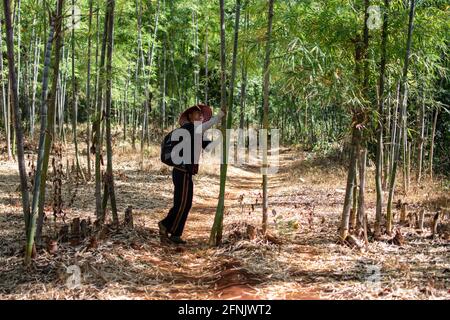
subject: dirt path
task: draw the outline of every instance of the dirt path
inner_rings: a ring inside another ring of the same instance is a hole
[[[262,214],[261,200],[262,188],[262,177],[258,167],[229,165],[227,179],[224,226],[226,233],[224,237],[238,233],[237,239],[233,238],[230,242],[238,240],[240,235],[243,240],[247,238],[242,226],[250,224],[257,227],[261,224]],[[268,298],[258,290],[258,284],[270,280],[264,275],[260,275],[256,272],[252,274],[248,272],[241,260],[233,259],[218,267],[222,269],[220,276],[216,282],[216,291],[213,298],[228,299],[263,299]],[[196,184],[196,199],[189,218],[186,230],[187,240],[194,238],[194,247],[208,242],[210,228],[212,224],[217,204],[217,193],[212,196],[202,197],[203,191],[212,185],[211,179],[205,181],[201,178]],[[293,299],[319,299],[318,293],[310,289],[303,289],[298,287],[296,291],[283,297]],[[288,183],[288,176],[284,174],[270,179],[269,194],[276,194],[279,187]],[[280,168],[287,166],[291,155],[281,155]],[[219,166],[208,166],[206,172],[218,172]],[[224,242],[229,245],[227,237]]]
[[[223,245],[217,248],[210,248],[207,244],[214,217],[219,188],[218,165],[202,165],[200,172],[194,179],[194,203],[183,235],[188,242],[186,246],[161,245],[157,233],[157,222],[164,217],[172,202],[172,186],[169,169],[159,163],[156,152],[150,155],[143,172],[138,167],[138,155],[116,149],[115,168],[118,207],[121,221],[126,207],[133,206],[135,229],[110,233],[93,246],[87,239],[79,245],[61,244],[54,255],[40,248],[32,270],[24,270],[22,265],[23,221],[20,206],[20,194],[16,191],[18,180],[16,163],[0,162],[0,299],[22,298],[57,299],[321,299],[355,298],[359,299],[450,298],[449,289],[450,249],[446,240],[429,240],[429,227],[421,235],[410,229],[404,229],[406,244],[400,247],[384,241],[371,242],[367,250],[357,250],[337,244],[336,234],[342,207],[345,170],[331,162],[316,161],[311,155],[285,149],[281,152],[280,171],[269,179],[269,230],[282,244],[276,244],[261,238],[248,239],[247,226],[261,226],[261,177],[256,167],[229,167],[226,198]],[[72,180],[64,181],[63,198],[68,200],[77,188],[77,196],[71,207],[64,207],[67,221],[77,217],[94,219],[95,206],[93,182],[76,188]],[[67,285],[69,275],[65,269],[71,265],[79,266],[82,275],[80,287],[71,289]],[[368,220],[373,222],[374,208],[374,191],[369,182],[367,197]],[[61,225],[61,218],[56,226],[52,221],[51,205],[44,233],[51,234]],[[447,197],[434,188],[427,201]],[[370,282],[373,269],[378,271],[376,282]],[[412,198],[410,202],[420,202],[426,199]],[[429,191],[422,189],[420,195]]]

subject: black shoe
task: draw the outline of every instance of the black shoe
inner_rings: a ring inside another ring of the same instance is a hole
[[[167,229],[162,223],[163,222],[159,222],[158,224],[159,230],[159,235],[161,243],[170,243],[170,242]]]
[[[159,235],[162,236],[166,236],[166,237],[168,236],[168,232],[166,227],[163,225],[161,221],[158,223],[159,231]]]
[[[168,238],[170,239],[169,240],[174,243],[177,244],[186,244],[186,241],[185,241],[178,236],[172,236]]]

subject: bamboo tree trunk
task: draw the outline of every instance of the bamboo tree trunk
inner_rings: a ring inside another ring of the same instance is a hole
[[[308,136],[308,101],[306,98],[305,103],[304,113],[302,131],[303,132],[302,136],[302,140],[305,142],[307,142]]]
[[[95,76],[94,91],[94,95],[93,110],[94,114],[92,122],[92,138],[91,136],[92,149],[91,153],[95,154],[95,150],[94,150],[96,146],[95,137],[94,133],[96,129],[96,120],[98,116],[97,111],[98,100],[97,102],[98,94],[98,88],[100,75],[99,64],[98,57],[99,59],[100,26],[100,13],[99,4],[97,1],[96,14],[96,38],[95,61]],[[95,160],[94,162],[94,176],[95,174]]]
[[[26,264],[30,264],[33,247],[35,240],[35,234],[36,236],[36,242],[41,242],[41,228],[37,234],[36,231],[36,222],[38,214],[38,206],[40,197],[42,172],[44,157],[44,150],[47,125],[47,101],[48,77],[54,31],[54,27],[53,22],[51,22],[48,40],[46,45],[44,63],[41,101],[40,120],[40,132],[39,141],[38,158],[37,162],[33,188],[33,196],[31,214],[29,227],[27,231],[27,241],[25,261]],[[45,189],[41,191],[45,192]]]
[[[145,96],[144,107],[146,111],[147,116],[146,121],[146,127],[147,131],[146,133],[148,141],[150,140],[149,120],[150,116],[151,108],[151,101],[152,95],[150,92],[149,86],[150,82],[153,64],[154,50],[157,37],[158,26],[160,10],[160,2],[161,1],[157,0],[157,7],[155,15],[155,26],[153,32],[153,37],[150,39],[149,37],[149,45],[148,43],[149,49],[147,55],[147,65],[149,69],[148,72],[148,76],[145,77]],[[143,159],[141,162],[143,163]],[[144,71],[145,73],[145,68]]]
[[[369,29],[367,23],[369,18],[369,14],[368,9],[370,4],[370,0],[364,0],[365,14],[364,18],[363,39],[363,49],[362,53],[363,61],[363,87],[362,87],[364,95],[367,97],[368,96],[369,82],[369,70],[370,72],[369,65],[368,53],[369,41]]]
[[[352,198],[353,189],[355,181],[356,171],[356,164],[360,141],[360,133],[356,126],[352,126],[352,137],[350,157],[349,167],[348,171],[346,189],[344,201],[343,211],[341,219],[340,233],[340,237],[343,242],[346,239],[348,235],[350,219],[350,209]]]
[[[66,103],[67,73],[65,70],[64,74],[60,73],[59,80],[58,91],[58,104],[55,109],[58,110],[58,118],[56,118],[56,112],[55,115],[55,120],[54,127],[56,130],[56,119],[58,119],[59,133],[60,138],[66,146],[66,136],[65,125]],[[67,57],[64,64],[67,69]],[[67,122],[69,122],[69,116],[67,111]]]
[[[16,11],[17,15],[15,20],[18,20],[13,22],[13,28],[17,29],[17,94],[18,98],[17,102],[20,107],[20,90],[21,68],[21,0],[17,0],[17,7]],[[14,27],[17,22],[17,28]]]
[[[164,66],[164,46],[163,44],[162,50],[162,54],[160,58],[159,59],[159,68],[160,74],[159,72],[160,86],[161,97],[160,106],[160,124],[161,134],[166,126],[165,124],[166,116],[166,112],[165,91],[165,78],[164,71],[165,73]]]
[[[132,149],[135,150],[136,148],[136,143],[135,145],[136,137],[136,123],[135,125],[136,112],[134,108],[132,111],[131,119],[132,131]]]
[[[62,54],[62,62],[64,67],[64,71],[59,71],[58,78],[59,80],[57,86],[57,101],[58,121],[59,135],[61,139],[65,142],[65,134],[64,125],[65,121],[64,119],[65,103],[67,80],[68,53],[64,48],[64,42],[62,38],[62,48],[61,46]],[[56,128],[56,111],[55,116],[54,130],[53,134],[56,136],[55,130]]]
[[[14,112],[14,108],[12,100],[13,98],[13,94],[11,80],[8,81],[9,89],[9,99],[9,104],[10,112],[9,110],[10,118],[10,129],[12,141],[12,148],[11,148],[13,156],[13,159],[16,160],[16,154],[17,156],[16,147],[16,136],[15,127]]]
[[[3,59],[0,59],[0,77],[1,89],[2,99],[1,99],[3,110],[4,120],[4,124],[6,136],[6,141],[8,160],[12,160],[11,140],[10,119],[11,119],[9,110],[10,110],[7,97],[7,93],[5,89],[5,85],[3,77],[4,69],[3,63]],[[3,21],[4,20],[0,19],[0,51],[3,57],[3,34],[2,27]]]
[[[181,105],[183,100],[183,99],[181,91],[181,87],[179,79],[177,70],[175,65],[174,58],[174,54],[172,46],[171,48],[171,43],[169,38],[169,41],[167,41],[168,46],[169,46],[171,62],[172,63],[173,73],[175,80],[175,81],[177,88],[178,100],[178,104]]]
[[[59,70],[60,66],[60,55],[62,35],[62,18],[63,20],[62,12],[64,0],[58,0],[57,5],[56,16],[53,17],[54,28],[55,32],[54,38],[55,44],[53,67],[53,76],[50,97],[48,102],[47,125],[44,147],[44,151],[41,176],[39,196],[39,208],[37,226],[36,237],[40,242],[44,217],[45,191],[48,169],[48,165],[51,147],[54,136],[54,120],[56,101],[57,97],[56,94]]]
[[[418,163],[417,182],[420,183],[422,178],[422,173],[423,153],[424,138],[425,126],[425,98],[424,93],[422,87],[422,104],[420,114],[420,135],[418,149],[418,157],[417,161]]]
[[[359,234],[359,230],[364,227],[364,218],[366,214],[365,211],[365,182],[366,170],[367,152],[367,148],[363,147],[360,153],[359,170],[359,178],[360,180],[359,185],[358,208],[357,219],[358,217],[357,228]]]
[[[90,180],[91,178],[91,154],[90,150],[91,136],[91,92],[91,48],[92,40],[91,42],[92,22],[93,4],[93,0],[89,0],[89,9],[88,32],[88,42],[87,71],[86,94],[86,104],[87,126],[86,148],[87,160],[87,179]]]
[[[402,142],[402,151],[403,157],[402,155],[403,173],[403,191],[405,195],[407,195],[408,189],[408,143],[409,145],[408,138],[408,134],[407,115],[407,111],[403,112],[405,113],[402,112],[402,124],[403,128],[402,131],[403,135]],[[407,101],[405,101],[405,104],[407,104]],[[407,85],[406,82],[405,85]],[[407,90],[406,88],[405,91]]]
[[[102,102],[103,84],[105,80],[105,72],[104,68],[105,64],[106,47],[108,27],[109,17],[109,10],[107,10],[105,15],[104,26],[104,30],[101,49],[100,59],[100,63],[98,67],[98,85],[96,103],[97,101],[96,110],[96,118],[94,124],[94,130],[93,130],[95,149],[95,179],[96,215],[97,219],[102,223],[104,222],[104,211],[102,206],[101,187],[101,183],[102,179],[101,174],[101,165],[100,161],[102,148],[101,125],[103,116],[102,113]]]
[[[154,51],[156,41],[157,37],[157,33],[159,24],[160,6],[160,2],[161,1],[157,0],[157,7],[155,17],[155,26],[153,31],[153,35],[152,39],[149,39],[149,48],[147,59],[147,64],[149,67],[149,76],[151,73],[151,69],[153,65]],[[149,78],[147,78],[146,87],[147,91],[147,95],[148,93]],[[148,99],[148,96],[145,97]],[[150,42],[151,40],[151,44],[150,46]]]
[[[390,170],[389,178],[389,180],[392,175],[393,167],[395,160],[395,151],[396,145],[398,141],[397,137],[400,126],[398,126],[398,119],[400,100],[400,84],[401,86],[400,80],[397,85],[396,94],[396,98],[395,107],[392,118],[391,141],[391,146],[390,153],[391,157],[390,161],[390,165],[389,172]]]
[[[38,69],[40,57],[40,43],[41,41],[39,37],[37,37],[35,42],[34,49],[34,53],[33,74],[33,82],[32,86],[31,109],[32,110],[31,117],[31,136],[34,137],[35,119],[35,104],[36,88],[38,79],[39,67]]]
[[[103,145],[104,141],[106,124],[105,117],[106,108],[104,96],[101,103],[101,111],[102,119],[101,124],[100,143],[101,150],[103,150]],[[104,77],[103,81],[107,80]],[[104,92],[101,93],[104,94]],[[104,87],[104,84],[103,85]]]
[[[402,102],[402,113],[403,129],[406,129],[406,119],[407,97],[407,77],[411,45],[412,41],[413,24],[415,4],[415,0],[410,0],[410,7],[408,28],[408,32],[406,44],[406,51],[405,56],[402,76],[400,86],[401,93],[400,94],[400,98]],[[397,150],[394,161],[390,179],[389,193],[387,209],[387,218],[386,225],[387,233],[390,234],[392,233],[392,205],[393,197],[395,189],[396,172],[398,164],[399,158],[399,150]],[[403,136],[405,139],[406,134],[404,131]]]
[[[387,118],[388,119],[384,118],[386,126],[386,131],[385,138],[386,144],[384,148],[384,173],[382,176],[382,187],[383,191],[387,191],[387,185],[390,173],[391,163],[390,143],[392,135],[391,114],[391,99],[390,84],[389,77],[387,77],[387,106],[385,109],[387,114]]]
[[[401,120],[396,118],[399,111],[400,97],[400,84],[399,82],[397,96],[398,96],[395,113],[393,127],[394,125],[394,133],[392,139],[392,166],[390,175],[389,180],[389,186],[388,199],[386,213],[386,232],[391,235],[392,229],[392,221],[393,217],[392,212],[392,205],[394,192],[391,186],[395,185],[397,168],[398,163],[397,159],[399,158],[400,150],[400,141],[402,134],[401,132],[402,128],[398,123]]]
[[[436,108],[433,121],[432,130],[431,141],[430,152],[429,165],[430,175],[430,179],[433,180],[433,166],[434,146],[434,142],[436,131],[437,120],[439,112],[439,110],[440,109]]]
[[[137,53],[138,61],[137,59],[136,80],[136,89],[135,94],[137,94],[137,90],[140,88],[141,78],[139,74],[139,70],[140,70],[139,66],[142,65],[142,73],[145,80],[145,67],[142,50],[142,14],[141,1],[137,0],[136,3],[137,28],[138,30],[138,42]],[[140,148],[140,167],[143,171],[144,159],[145,133],[147,123],[148,111],[145,104],[143,109],[144,115],[142,121],[141,135]]]
[[[361,144],[363,144],[357,154],[359,157],[359,181],[360,179],[359,188],[358,202],[357,217],[357,227],[358,233],[364,227],[365,207],[365,183],[367,151],[366,143],[365,138],[361,132]],[[369,100],[369,80],[370,74],[368,54],[369,42],[369,29],[367,24],[369,16],[368,7],[369,9],[370,2],[369,0],[365,0],[365,12],[363,34],[363,50],[362,55],[364,63],[363,70],[363,84],[362,91],[365,99]]]
[[[247,92],[246,93],[247,84],[247,69],[246,64],[243,57],[241,65],[242,78],[241,81],[240,104],[240,114],[239,127],[238,148],[240,143],[243,150],[238,150],[236,154],[237,159],[244,157],[240,157],[239,154],[245,154],[245,147],[247,144],[247,139],[244,130],[245,122],[244,113],[245,115]],[[281,137],[284,137],[283,127]],[[240,165],[239,160],[236,164]]]
[[[116,203],[114,181],[112,162],[112,147],[111,124],[111,101],[112,69],[113,34],[114,20],[114,14],[115,0],[109,0],[107,8],[109,19],[107,34],[108,39],[107,43],[106,72],[106,94],[105,92],[106,104],[106,138],[107,160],[107,171],[106,173],[107,177],[106,182],[108,186],[108,191],[110,199],[111,209],[113,220],[115,226],[119,225]]]
[[[54,125],[55,131],[57,127],[58,129],[58,133],[60,138],[62,137],[62,133],[63,129],[62,125],[63,121],[62,118],[63,114],[61,109],[62,99],[62,90],[61,85],[63,82],[62,77],[64,76],[60,70],[57,76],[56,99],[55,111],[55,115],[54,116],[58,119],[54,121]],[[64,47],[62,47],[62,55],[61,62],[63,66],[65,61],[64,58]],[[56,137],[56,133],[51,133],[54,134]]]
[[[123,140],[125,143],[126,139],[126,128],[127,122],[128,106],[129,108],[128,101],[128,89],[130,84],[131,70],[130,66],[128,66],[127,77],[126,85],[125,90],[125,94],[123,110]]]
[[[411,165],[412,141],[410,142],[408,142],[407,147],[407,190],[409,190],[410,183],[411,171]]]
[[[17,146],[18,167],[20,176],[20,187],[22,198],[22,203],[25,225],[28,230],[30,214],[30,206],[27,175],[25,166],[24,151],[24,141],[22,128],[21,124],[22,118],[18,97],[17,83],[15,70],[13,32],[13,28],[11,18],[11,10],[10,6],[11,4],[9,0],[3,0],[4,8],[4,14],[6,30],[6,37],[7,53],[9,77],[11,85],[12,96],[11,103],[14,113],[14,123]]]
[[[266,45],[265,60],[263,72],[263,127],[264,131],[263,135],[262,166],[262,187],[263,191],[262,208],[262,230],[264,235],[267,231],[267,221],[268,199],[268,189],[267,191],[268,179],[267,174],[268,164],[267,155],[268,157],[267,142],[267,137],[269,126],[269,121],[268,117],[269,111],[269,95],[270,67],[271,38],[272,30],[273,12],[274,0],[269,0],[268,19],[268,25],[266,37]]]
[[[29,40],[29,54],[26,54],[26,61],[25,70],[27,73],[30,72],[30,75],[26,74],[24,77],[25,81],[25,86],[27,103],[29,112],[28,113],[29,130],[30,138],[34,139],[34,122],[35,114],[33,98],[31,96],[33,95],[32,91],[30,94],[30,88],[33,92],[34,80],[34,75],[36,60],[36,56],[35,52],[37,44],[38,37],[35,35],[36,17],[37,16],[33,15],[32,28],[32,32],[31,36]],[[31,59],[30,54],[33,54]],[[32,62],[31,64],[31,60],[32,58]]]
[[[162,103],[163,109],[162,107],[163,112],[162,121],[162,127],[164,130],[167,126],[166,119],[166,92],[167,88],[166,77],[166,71],[167,73],[166,66],[166,40],[164,37],[163,50],[163,54],[162,65],[163,63],[162,69],[163,73],[162,92]]]
[[[242,73],[241,87],[240,108],[240,118],[239,127],[242,131],[244,128],[244,120],[245,120],[244,116],[245,112],[246,96],[247,76],[247,71],[243,61],[242,61],[241,65]]]
[[[223,117],[222,122],[221,129],[223,142],[222,147],[222,161],[220,169],[220,186],[218,202],[213,226],[211,232],[209,242],[209,246],[216,246],[220,244],[222,239],[224,202],[225,191],[226,175],[227,151],[226,139],[226,129],[229,117]],[[226,42],[225,37],[225,23],[224,0],[219,0],[220,8],[220,51],[221,73],[220,71],[221,79],[221,109],[226,113],[227,109],[226,90],[226,53],[225,46]]]
[[[137,52],[138,58],[136,59],[135,70],[135,79],[134,92],[133,103],[134,113],[136,116],[137,111],[136,108],[137,102],[137,98],[139,82],[139,65],[140,61],[139,54],[139,50],[137,50]],[[133,149],[135,149],[135,134],[136,128],[134,125],[133,138]],[[134,117],[134,120],[136,120],[136,117]]]
[[[205,37],[205,83],[204,88],[205,98],[205,104],[208,105],[208,62],[209,57],[208,48],[208,23],[206,24]]]
[[[241,91],[240,112],[240,122],[239,127],[242,131],[244,128],[244,118],[246,101],[247,89],[247,61],[248,58],[246,54],[245,55],[246,49],[246,48],[244,44],[243,51],[243,55],[241,63],[241,70],[242,74],[241,85]],[[249,31],[248,30],[248,25],[249,15],[246,9],[245,16],[245,32]],[[282,136],[283,138],[283,133]]]
[[[350,213],[350,229],[354,231],[356,230],[357,222],[357,218],[358,198],[358,184],[357,179],[358,181],[357,173],[358,159],[357,159],[354,164],[356,168],[353,170],[355,170],[355,174],[353,182],[351,199],[352,203],[352,207]]]
[[[74,148],[76,164],[76,170],[81,176],[84,182],[86,180],[84,174],[81,168],[79,159],[78,150],[77,132],[78,104],[78,99],[77,84],[75,74],[75,5],[74,0],[72,0],[72,33],[71,46],[72,54],[71,58],[72,62],[72,108],[73,115],[72,116],[73,136]]]
[[[360,153],[360,148],[363,143],[363,138],[362,133],[358,127],[364,120],[363,110],[353,110],[352,129],[352,137],[350,155],[350,160],[347,179],[343,210],[341,218],[341,225],[339,230],[341,241],[345,241],[349,233],[350,221],[350,206],[353,197],[353,203],[355,203],[356,191],[353,189],[356,183],[357,160]],[[369,16],[368,12],[369,0],[364,0],[364,15],[363,38],[362,46],[358,35],[356,38],[355,45],[355,76],[357,83],[362,83],[362,93],[364,98],[368,99],[368,82],[369,78],[368,57],[368,44],[369,38],[367,22]],[[358,204],[364,204],[364,188],[362,191],[360,186]],[[352,217],[352,226],[354,226],[354,217],[359,215],[357,215],[355,206],[353,204]],[[363,62],[363,81],[360,76],[361,72],[361,59]],[[364,177],[363,178],[360,173],[360,181],[363,181]],[[366,165],[360,165],[361,168]],[[359,199],[362,195],[363,199]]]
[[[232,70],[230,81],[230,87],[228,95],[228,105],[229,109],[228,118],[232,119],[232,112],[234,104],[234,93],[235,83],[237,64],[237,53],[238,49],[239,31],[240,14],[241,0],[236,0],[236,12],[235,16],[234,37],[233,45],[232,66]],[[231,127],[231,120],[227,119],[227,122],[230,122]]]
[[[194,51],[194,58],[195,62],[194,67],[194,76],[195,96],[195,104],[199,104],[199,97],[198,99],[199,91],[199,67],[198,46],[198,28],[197,13],[194,9],[192,12],[192,23],[194,27],[193,45]]]
[[[28,133],[29,135],[31,128],[31,106],[29,96],[30,98],[30,94],[29,90],[30,86],[29,81],[30,81],[29,72],[29,55],[25,53],[24,57],[23,86],[23,107],[26,112],[24,116],[25,124],[24,128],[26,134]]]
[[[375,233],[376,237],[381,236],[381,229],[383,210],[383,198],[382,179],[383,157],[383,141],[384,119],[384,86],[385,80],[386,58],[386,51],[388,36],[388,20],[389,0],[384,0],[384,4],[383,27],[382,32],[381,55],[380,70],[378,94],[379,94],[378,112],[379,120],[377,131],[377,140],[376,163],[376,173],[375,177],[376,187],[376,210]]]

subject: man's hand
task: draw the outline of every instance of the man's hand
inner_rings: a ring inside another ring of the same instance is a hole
[[[221,109],[220,109],[217,115],[218,118],[220,119],[225,116],[226,113]]]
[[[220,121],[226,114],[223,110],[219,110],[217,114],[209,120],[203,123],[202,126],[202,130],[205,131],[212,127],[214,125],[220,122]]]

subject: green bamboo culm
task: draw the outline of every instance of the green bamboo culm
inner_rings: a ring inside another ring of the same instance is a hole
[[[274,0],[269,0],[268,7],[268,24],[266,36],[266,42],[265,57],[263,75],[263,120],[262,118],[263,126],[263,140],[262,138],[263,146],[262,181],[263,200],[262,207],[262,230],[264,235],[267,231],[267,224],[268,216],[267,218],[268,204],[268,191],[267,187],[268,183],[267,171],[268,167],[267,135],[269,127],[269,120],[268,116],[269,110],[269,96],[270,74],[270,64],[271,42],[272,26],[273,16]]]
[[[230,141],[230,137],[227,133],[227,129],[231,128],[232,122],[233,101],[234,93],[234,83],[236,75],[238,38],[239,32],[240,9],[241,5],[240,0],[236,0],[236,10],[234,32],[233,52],[232,61],[232,69],[228,99],[228,104],[229,108],[226,119],[222,119],[222,125],[221,130],[223,139],[222,144],[222,161],[220,171],[220,187],[218,204],[216,209],[216,213],[209,241],[210,246],[216,246],[221,243],[223,227],[224,201],[228,163],[228,157]],[[227,113],[226,96],[225,73],[225,36],[224,23],[224,4],[222,0],[220,3],[221,21],[221,86],[221,109]]]
[[[53,120],[55,116],[56,102],[56,96],[58,81],[58,76],[60,68],[60,57],[62,37],[62,13],[64,2],[64,0],[58,0],[56,13],[54,17],[54,36],[53,41],[55,42],[54,46],[53,75],[51,90],[51,93],[48,100],[47,121],[47,126],[45,132],[44,152],[42,166],[39,188],[38,218],[36,230],[36,241],[40,241],[41,237],[44,217],[45,191],[50,153],[54,134],[55,133]]]
[[[402,104],[401,117],[404,125],[400,126],[400,131],[394,155],[394,161],[390,181],[388,198],[386,224],[386,230],[388,234],[392,233],[393,224],[392,203],[394,195],[397,169],[400,158],[400,140],[403,135],[403,141],[405,141],[406,124],[407,110],[408,85],[407,81],[408,75],[408,69],[411,49],[415,7],[415,1],[411,0],[410,3],[409,17],[408,30],[404,62],[403,71],[400,87],[400,100]]]
[[[226,174],[226,158],[227,158],[226,141],[224,138],[222,146],[222,161],[220,171],[220,188],[217,208],[213,226],[211,232],[209,242],[209,246],[216,246],[221,240],[223,225],[224,196],[225,192]],[[220,51],[221,69],[221,109],[226,112],[226,84],[225,71],[226,67],[225,48],[225,30],[224,7],[224,0],[220,0],[220,18],[221,28],[220,35],[221,47]],[[221,127],[222,137],[225,137],[226,127],[226,121],[223,117]]]
[[[54,30],[53,19],[50,26],[48,39],[45,51],[42,89],[41,104],[40,131],[39,142],[38,157],[34,182],[33,191],[33,195],[31,213],[29,219],[26,235],[27,239],[25,260],[25,264],[30,264],[35,239],[36,229],[36,223],[38,211],[38,206],[40,195],[41,176],[44,157],[44,148],[47,125],[47,103],[48,81],[48,77]]]

